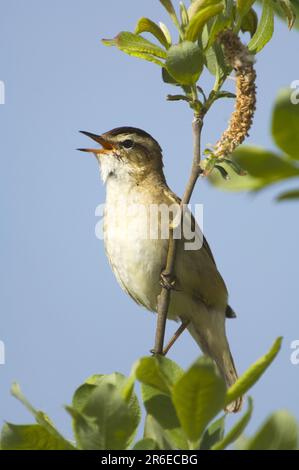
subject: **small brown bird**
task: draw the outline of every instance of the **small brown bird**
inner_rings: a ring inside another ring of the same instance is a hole
[[[163,236],[166,222],[169,229],[169,219],[164,223],[159,215],[158,231],[151,226],[153,219],[152,215],[157,207],[171,208],[175,207],[179,208],[180,200],[168,187],[163,171],[162,150],[157,141],[143,130],[131,127],[120,127],[100,135],[82,132],[102,146],[102,148],[81,150],[94,153],[99,163],[102,177],[107,189],[104,222],[104,239],[106,252],[113,271],[121,287],[139,304],[153,312],[157,312],[157,298],[161,290],[160,277],[166,263],[168,244],[167,237]],[[176,290],[172,291],[168,318],[189,323],[188,330],[204,352],[214,360],[228,387],[234,384],[238,377],[225,332],[225,318],[236,316],[228,304],[228,293],[224,282],[217,268],[210,248],[191,214],[187,211],[187,217],[195,230],[194,240],[195,245],[190,249],[186,249],[186,238],[182,237],[178,242],[175,272]],[[240,399],[230,405],[228,411],[237,412],[241,409],[242,400]],[[175,213],[170,220],[174,221]]]

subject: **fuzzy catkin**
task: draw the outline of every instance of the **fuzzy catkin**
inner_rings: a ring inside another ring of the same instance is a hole
[[[224,158],[229,156],[245,139],[249,134],[256,108],[256,73],[254,67],[254,57],[248,50],[247,46],[243,45],[238,36],[230,30],[226,30],[219,35],[219,41],[223,45],[226,62],[235,69],[236,77],[236,98],[235,109],[231,117],[227,130],[222,134],[221,139],[217,142],[214,153],[216,157]]]

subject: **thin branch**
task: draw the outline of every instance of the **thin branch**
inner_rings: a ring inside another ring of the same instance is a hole
[[[165,356],[167,355],[169,351],[178,339],[187,328],[190,322],[188,321],[187,321],[182,322],[182,323],[166,346],[163,351],[163,356]]]
[[[201,133],[203,125],[203,116],[197,113],[195,113],[192,125],[193,133],[193,148],[194,146],[192,168],[190,177],[186,187],[184,195],[181,202],[181,221],[184,215],[184,210],[189,203],[196,183],[202,171],[200,166],[201,156],[200,146],[201,138]],[[164,283],[162,290],[158,298],[157,311],[158,317],[157,322],[154,354],[163,354],[163,349],[167,316],[171,298],[171,286]],[[174,276],[177,248],[177,240],[173,238],[173,230],[170,234],[169,244],[166,267],[163,273],[163,278],[169,279],[171,283]]]

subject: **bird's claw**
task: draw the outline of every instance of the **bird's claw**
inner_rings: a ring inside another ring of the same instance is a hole
[[[160,285],[164,288],[170,291],[170,290],[174,290],[176,291],[180,290],[177,288],[177,279],[172,275],[168,273],[164,272],[161,273]]]

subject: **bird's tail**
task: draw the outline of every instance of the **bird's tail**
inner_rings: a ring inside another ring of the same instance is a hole
[[[225,329],[225,319],[224,315],[214,311],[206,311],[205,313],[198,315],[193,315],[188,330],[199,345],[203,352],[214,360],[221,374],[225,381],[228,389],[234,384],[238,378],[238,376],[234,362],[226,336]],[[235,413],[240,411],[243,403],[243,398],[241,397],[227,406],[226,411]]]

